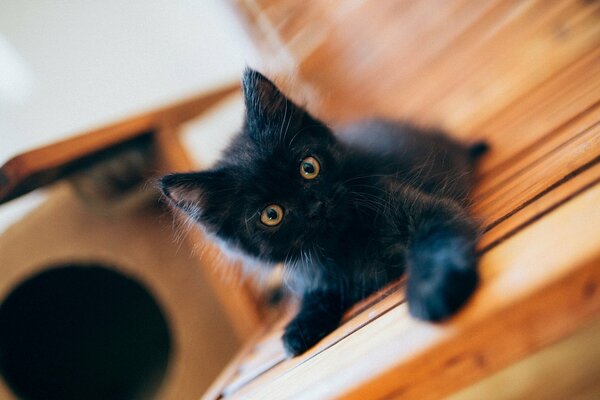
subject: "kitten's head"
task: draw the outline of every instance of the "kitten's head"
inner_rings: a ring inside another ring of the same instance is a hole
[[[328,248],[343,227],[349,223],[344,202],[346,191],[343,182],[343,151],[330,130],[284,96],[273,83],[256,71],[248,70],[244,73],[243,86],[246,108],[246,118],[242,132],[235,138],[213,169],[200,172],[167,175],[161,181],[161,189],[172,205],[180,208],[209,232],[230,246],[264,262],[273,263],[299,260],[303,257],[326,257]]]

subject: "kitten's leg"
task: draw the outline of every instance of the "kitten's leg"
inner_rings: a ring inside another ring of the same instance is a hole
[[[304,352],[315,344],[338,326],[345,310],[348,306],[343,300],[340,293],[329,291],[314,291],[304,295],[299,313],[295,317],[286,327],[283,337],[283,343],[286,350],[290,355],[294,356]]]
[[[433,198],[429,196],[420,196],[420,200],[413,216],[406,260],[408,269],[407,298],[410,313],[417,318],[433,321],[443,320],[456,312],[468,299],[476,288],[478,281],[475,246],[478,238],[478,230],[464,209],[453,201]]]

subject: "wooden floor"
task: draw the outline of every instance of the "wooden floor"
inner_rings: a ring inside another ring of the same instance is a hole
[[[275,79],[287,94],[333,125],[373,115],[410,119],[422,124],[441,126],[464,141],[486,139],[493,148],[481,165],[471,208],[486,230],[480,242],[482,285],[472,302],[455,319],[440,325],[428,324],[409,318],[404,301],[403,282],[396,282],[349,311],[342,326],[305,354],[293,359],[285,358],[280,340],[285,317],[257,333],[204,398],[382,398],[431,399],[447,396],[575,332],[600,315],[600,83],[600,3],[592,1],[483,1],[440,0],[372,2],[356,1],[231,0],[266,63],[262,70]]]

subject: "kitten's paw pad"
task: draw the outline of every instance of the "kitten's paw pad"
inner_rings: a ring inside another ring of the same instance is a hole
[[[317,324],[307,320],[297,320],[295,319],[290,322],[285,329],[284,334],[282,338],[284,347],[288,355],[295,356],[303,353],[314,345],[329,333],[330,331]]]
[[[412,272],[409,276],[407,287],[407,296],[409,311],[414,317],[429,321],[438,321],[446,319],[456,313],[468,300],[476,288],[479,280],[476,265],[476,259],[473,248],[455,240],[437,242],[435,247],[420,249],[419,254],[412,254],[411,267]]]

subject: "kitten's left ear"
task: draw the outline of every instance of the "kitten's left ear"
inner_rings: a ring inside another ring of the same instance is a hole
[[[248,68],[244,72],[242,84],[247,112],[249,117],[255,117],[268,118],[273,116],[273,114],[278,113],[280,109],[285,107],[285,104],[288,100],[275,85],[275,84],[259,72]]]
[[[205,207],[207,203],[213,200],[217,202],[225,202],[229,193],[233,188],[233,183],[230,178],[230,174],[223,170],[211,170],[209,171],[187,173],[177,173],[164,176],[159,180],[158,185],[163,195],[169,200],[171,204],[179,208],[188,209],[192,207],[197,209]]]

